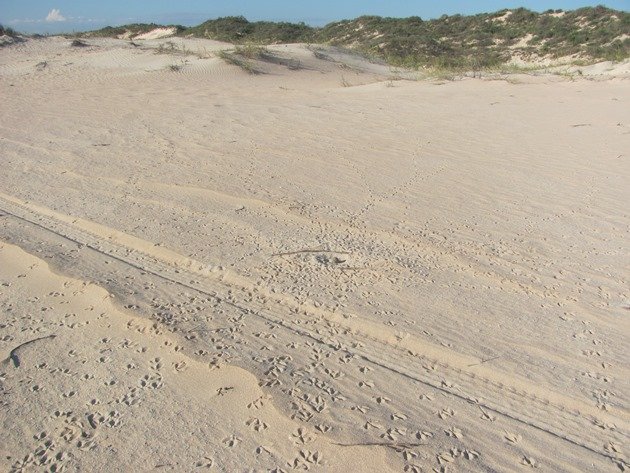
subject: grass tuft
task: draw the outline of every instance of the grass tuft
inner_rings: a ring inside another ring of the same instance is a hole
[[[255,75],[263,74],[264,72],[256,67],[251,61],[244,57],[238,54],[234,51],[227,50],[223,50],[218,53],[218,57],[219,57],[229,64],[239,67],[243,70],[250,74]]]

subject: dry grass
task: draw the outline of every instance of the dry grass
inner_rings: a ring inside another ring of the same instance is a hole
[[[250,74],[255,75],[264,74],[264,72],[256,67],[251,61],[244,57],[234,51],[225,50],[219,52],[218,55],[219,57],[229,64],[239,67],[243,70]]]
[[[280,65],[286,67],[291,70],[297,70],[302,69],[301,61],[290,58],[285,58],[270,50],[266,46],[251,44],[244,45],[237,46],[232,50],[224,50],[219,53],[219,57],[230,64],[237,66],[251,74],[265,74],[263,70],[256,66],[256,62],[263,62],[271,64]]]

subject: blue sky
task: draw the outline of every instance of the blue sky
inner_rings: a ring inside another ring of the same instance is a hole
[[[196,25],[207,19],[230,15],[243,15],[252,20],[302,21],[314,25],[322,25],[328,22],[368,14],[398,17],[416,15],[426,19],[439,17],[443,14],[467,14],[493,11],[521,6],[538,11],[561,8],[566,10],[599,4],[626,11],[630,10],[630,0],[615,0],[595,2],[572,0],[483,0],[479,1],[453,0],[434,1],[428,0],[321,0],[310,2],[303,0],[0,0],[0,23],[25,32],[52,33],[99,28],[106,25],[116,25],[135,22],[152,22],[170,24]]]

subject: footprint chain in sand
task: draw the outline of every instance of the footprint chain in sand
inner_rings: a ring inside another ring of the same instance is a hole
[[[377,366],[405,379],[413,380],[479,407],[482,412],[490,411],[615,461],[624,461],[613,453],[603,448],[606,443],[627,444],[630,436],[624,419],[611,419],[603,413],[592,412],[591,407],[571,399],[555,396],[551,399],[541,396],[538,392],[523,388],[522,382],[511,385],[453,365],[443,359],[403,347],[356,329],[356,323],[349,327],[333,313],[326,321],[327,329],[311,329],[313,315],[297,303],[280,305],[279,301],[269,298],[262,302],[246,294],[257,289],[253,286],[243,288],[243,280],[233,283],[222,274],[207,271],[202,264],[180,256],[180,262],[175,261],[172,252],[166,252],[166,257],[151,252],[151,244],[133,245],[141,240],[131,237],[121,240],[119,232],[112,230],[109,236],[100,232],[104,227],[94,225],[95,231],[86,230],[85,221],[68,217],[4,195],[0,195],[0,209],[6,214],[81,245],[86,246],[102,255],[181,286],[212,297],[243,312],[307,339]],[[286,318],[278,314],[286,313]]]

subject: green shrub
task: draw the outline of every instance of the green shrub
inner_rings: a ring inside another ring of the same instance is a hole
[[[237,44],[254,43],[263,44],[307,42],[314,38],[315,29],[302,23],[296,24],[282,22],[278,23],[272,22],[250,22],[242,16],[236,17],[225,17],[207,21],[195,27],[186,29],[183,34],[213,39]]]

